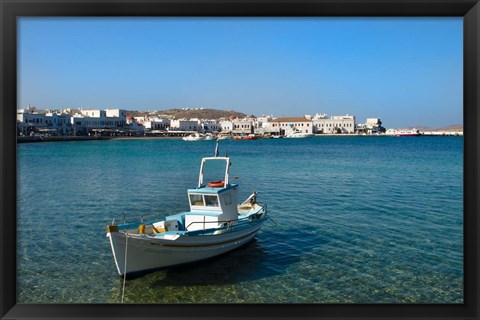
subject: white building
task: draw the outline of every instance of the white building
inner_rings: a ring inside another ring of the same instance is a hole
[[[70,119],[71,117],[70,115],[61,113],[54,112],[50,112],[45,115],[45,120],[47,125],[47,129],[52,129],[50,130],[56,131],[57,134],[66,135],[64,134],[70,133],[71,127]]]
[[[367,118],[365,123],[364,128],[367,133],[373,134],[377,134],[382,132],[382,123],[380,119],[381,118]]]
[[[221,126],[219,122],[216,120],[201,120],[200,123],[200,131],[207,132],[218,132],[221,130]]]
[[[17,112],[17,118],[19,134],[27,135],[33,132],[41,132],[48,133],[54,135],[64,135],[69,133],[71,127],[70,120],[70,115],[54,112],[39,113],[35,111],[31,111],[30,109],[19,109]]]
[[[170,123],[170,130],[177,131],[197,131],[201,128],[199,126],[199,122],[200,121],[191,119],[189,120],[183,119],[179,119],[177,120],[171,120]]]
[[[84,110],[83,109],[79,110],[79,112],[80,114],[86,117],[99,118],[106,118],[106,111],[97,109],[95,110],[88,109]]]
[[[242,120],[238,119],[233,119],[232,122],[233,129],[232,130],[233,133],[242,134],[250,134],[254,132],[254,128],[253,123],[251,120],[243,119]]]
[[[333,116],[328,118],[326,114],[316,114],[312,119],[314,129],[314,133],[323,133],[327,134],[338,133],[346,133],[351,134],[355,132],[355,117],[350,115],[338,116]]]
[[[281,118],[276,118],[272,120],[271,124],[272,124],[271,128],[279,131],[268,131],[271,132],[277,132],[280,134],[291,131],[296,129],[303,133],[313,133],[313,128],[312,121],[304,117],[279,117]]]
[[[154,130],[167,130],[170,126],[170,121],[169,119],[157,118],[152,118],[145,121],[143,122],[145,129]]]
[[[26,125],[36,127],[44,126],[46,122],[45,118],[45,114],[41,114],[36,112],[24,112],[19,110],[17,113],[17,121]]]
[[[219,125],[222,132],[229,133],[233,131],[233,122],[228,120],[223,120],[225,121],[220,121]]]
[[[94,131],[98,129],[105,129],[116,130],[125,127],[127,124],[127,113],[125,110],[115,109],[108,109],[104,110],[94,109],[85,109],[87,110],[82,109],[76,113],[71,116],[70,121],[73,127],[72,129],[75,134],[86,134],[93,130]]]
[[[121,127],[125,126],[126,122],[127,112],[126,110],[118,109],[107,109],[105,110],[106,114],[106,117],[111,119],[116,127]]]
[[[262,126],[264,133],[268,133],[276,135],[279,135],[281,130],[280,125],[276,122],[270,121],[272,122],[264,122],[263,121]]]

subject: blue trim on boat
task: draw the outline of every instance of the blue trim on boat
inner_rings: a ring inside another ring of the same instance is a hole
[[[238,187],[238,184],[229,184],[229,185],[222,188],[213,187],[203,186],[199,188],[189,189],[187,191],[189,194],[192,193],[213,194],[219,194],[224,192],[230,189]]]

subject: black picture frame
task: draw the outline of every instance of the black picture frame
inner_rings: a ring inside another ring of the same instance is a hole
[[[250,1],[228,0],[150,0],[146,1],[124,0],[75,1],[37,0],[16,1],[12,0],[0,0],[1,31],[0,130],[1,169],[0,218],[1,235],[0,240],[0,319],[82,319],[127,319],[156,318],[163,319],[186,318],[209,318],[262,319],[266,318],[291,319],[311,318],[320,319],[343,319],[347,318],[372,319],[479,319],[479,212],[479,184],[480,90],[480,5],[478,0],[273,0]],[[383,16],[387,17],[456,16],[464,18],[464,249],[464,304],[440,305],[397,305],[375,304],[369,305],[297,304],[293,305],[279,304],[162,305],[74,304],[63,305],[53,304],[16,304],[16,129],[17,85],[17,17],[23,16],[201,16]]]

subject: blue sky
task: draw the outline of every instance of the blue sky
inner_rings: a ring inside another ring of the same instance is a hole
[[[150,110],[185,107],[202,107],[218,109],[232,109],[253,115],[298,116],[325,112],[329,115],[355,115],[358,123],[363,123],[367,117],[380,117],[387,128],[425,125],[437,128],[463,122],[463,20],[459,18],[20,18],[19,23],[18,108],[34,105],[40,108],[121,108],[129,110]]]

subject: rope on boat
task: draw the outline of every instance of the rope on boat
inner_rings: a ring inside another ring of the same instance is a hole
[[[125,247],[125,253],[124,266],[124,270],[123,285],[122,292],[121,303],[123,303],[124,299],[125,292],[126,276],[127,262],[128,244],[128,235],[129,234],[125,233],[126,238]]]
[[[278,223],[277,222],[272,219],[274,218],[272,218],[268,215],[267,217],[276,225],[278,226]]]

